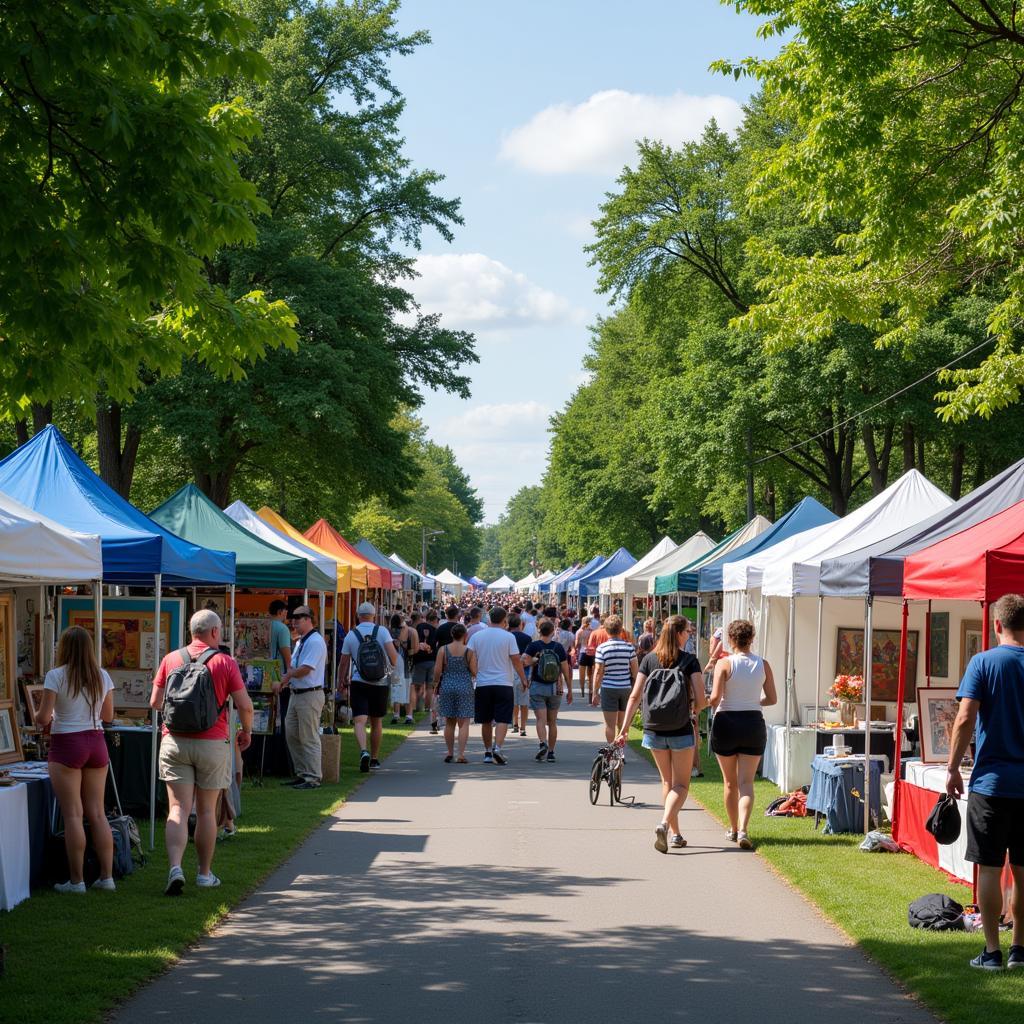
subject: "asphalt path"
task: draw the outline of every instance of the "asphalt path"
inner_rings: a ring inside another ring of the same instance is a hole
[[[625,768],[623,795],[636,805],[590,804],[587,793],[590,764],[604,737],[598,712],[577,707],[563,711],[557,764],[535,763],[536,738],[508,738],[506,767],[483,764],[479,729],[474,729],[467,765],[443,764],[443,740],[421,728],[255,893],[175,966],[122,1007],[113,1020],[230,1024],[255,1021],[464,1022],[534,1024],[655,1019],[792,1024],[935,1024],[935,1019],[911,1000],[757,857],[726,842],[720,825],[699,808],[687,807],[680,822],[689,847],[662,856],[653,849],[653,829],[659,820],[660,789],[654,769],[634,754]]]

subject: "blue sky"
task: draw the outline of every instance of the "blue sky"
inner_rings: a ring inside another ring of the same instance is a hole
[[[433,44],[395,62],[394,80],[408,100],[402,128],[413,163],[446,174],[445,193],[460,196],[465,223],[451,245],[434,235],[425,238],[414,292],[425,310],[444,314],[446,324],[475,332],[481,362],[472,369],[473,395],[467,402],[446,394],[429,394],[422,413],[434,440],[451,445],[485,502],[488,522],[496,521],[509,497],[522,486],[540,482],[546,461],[548,416],[563,405],[583,379],[582,362],[589,340],[588,325],[608,309],[606,298],[594,293],[595,275],[582,248],[590,237],[590,222],[622,166],[632,160],[634,139],[645,134],[675,144],[697,136],[708,117],[717,116],[723,127],[734,128],[751,85],[708,72],[710,61],[767,52],[755,35],[756,21],[715,0],[635,0],[630,5],[610,0],[527,0],[501,5],[483,0],[406,0],[400,17],[403,30],[429,29]]]

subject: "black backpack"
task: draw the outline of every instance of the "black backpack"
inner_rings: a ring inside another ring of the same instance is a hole
[[[163,714],[166,727],[172,733],[191,734],[204,732],[214,726],[227,704],[218,705],[214,683],[208,664],[211,658],[220,652],[212,648],[205,651],[194,661],[186,646],[177,652],[183,663],[168,674],[165,682]]]
[[[540,653],[537,660],[537,673],[541,681],[546,684],[553,684],[557,682],[561,673],[561,664],[556,652],[550,647],[545,647]]]
[[[943,894],[929,894],[916,899],[908,908],[908,921],[911,927],[939,931],[964,931],[963,906]]]
[[[691,721],[691,692],[688,679],[684,669],[685,659],[675,666],[667,668],[660,666],[648,675],[644,688],[642,706],[643,730],[655,733],[670,733],[685,728]]]
[[[387,677],[391,666],[383,648],[377,641],[380,625],[374,625],[371,632],[367,634],[359,633],[359,643],[356,656],[356,667],[362,680],[368,682],[379,682]]]

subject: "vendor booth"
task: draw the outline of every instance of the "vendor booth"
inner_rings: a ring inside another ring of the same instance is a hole
[[[535,589],[537,582],[537,577],[535,573],[531,571],[528,575],[514,582],[513,589],[518,592],[529,593]]]
[[[669,537],[664,537],[632,566],[622,572],[600,579],[598,588],[602,612],[609,612],[617,599],[622,602],[624,621],[629,629],[633,624],[633,601],[642,595],[646,606],[647,584],[650,574],[648,570],[663,560],[666,555],[684,548],[692,551],[692,557],[696,557],[713,547],[714,542],[700,530],[682,545],[678,545]]]
[[[508,575],[503,575],[487,586],[487,590],[493,592],[508,592],[512,590],[514,586],[514,582]]]
[[[469,588],[469,583],[449,570],[446,569],[441,572],[434,575],[434,578],[444,591],[452,593],[456,596],[461,596],[464,590]]]
[[[559,572],[555,572],[548,580],[542,582],[538,582],[537,587],[538,594],[550,594],[553,600],[559,592],[559,588],[563,582],[572,576],[580,567],[580,563],[576,563]]]
[[[570,598],[577,598],[580,605],[598,597],[600,580],[626,572],[636,564],[636,560],[626,548],[620,547],[612,554],[598,563],[586,572],[580,572],[566,584],[566,591]]]
[[[424,592],[432,592],[435,588],[435,581],[429,574],[425,574],[411,565],[395,552],[393,552],[387,557],[393,562],[399,566],[406,572],[412,576],[418,589]]]

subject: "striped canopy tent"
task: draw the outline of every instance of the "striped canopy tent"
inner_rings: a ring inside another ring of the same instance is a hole
[[[555,574],[550,579],[544,582],[538,582],[537,586],[538,592],[555,594],[561,591],[561,584],[570,578],[580,569],[580,564],[576,563]]]

